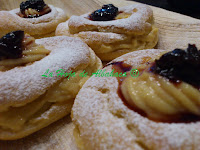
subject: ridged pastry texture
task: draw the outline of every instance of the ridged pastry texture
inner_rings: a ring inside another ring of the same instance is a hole
[[[0,140],[12,140],[22,138],[46,126],[70,113],[75,97],[79,90],[88,78],[80,77],[79,74],[84,70],[90,74],[98,69],[101,69],[102,65],[101,61],[87,45],[79,39],[65,36],[46,38],[36,40],[36,44],[43,45],[46,49],[51,51],[49,55],[40,60],[24,66],[20,66],[6,71],[0,71]],[[68,78],[63,76],[57,77],[56,70],[62,69],[66,72],[76,72],[76,76]],[[46,78],[42,76],[48,68],[54,74],[53,77]]]
[[[123,149],[140,150],[198,150],[200,146],[200,129],[199,131],[200,122],[178,123],[171,123],[155,121],[143,116],[137,112],[127,107],[118,94],[119,82],[116,77],[94,77],[96,76],[90,78],[80,91],[75,100],[72,110],[72,119],[76,127],[74,134],[76,138],[77,143],[81,149],[100,150],[121,150]],[[123,62],[132,66],[136,69],[142,64],[144,64],[144,59],[151,57],[152,60],[159,57],[161,53],[166,52],[162,50],[142,50],[126,54],[112,61],[115,62]],[[112,72],[112,65],[103,68],[108,72]]]
[[[67,20],[68,17],[66,15],[64,11],[60,8],[54,7],[53,5],[49,5],[50,9],[51,7],[51,12],[37,18],[24,18],[20,17],[17,13],[21,12],[19,8],[11,10],[12,11],[0,11],[0,37],[12,31],[18,30],[22,30],[31,35],[37,38],[46,37],[46,36],[55,35],[54,31],[55,31],[58,24]]]
[[[174,120],[178,119],[178,117],[184,115],[182,114],[187,114],[200,115],[200,93],[198,89],[187,83],[183,82],[179,83],[178,85],[168,81],[169,80],[163,77],[153,74],[145,70],[139,77],[135,78],[131,76],[127,77],[123,82],[121,88],[123,94],[126,100],[129,104],[137,107],[146,113],[148,117],[156,120],[170,120],[170,118]]]
[[[119,13],[114,20],[108,21],[93,21],[89,19],[89,13],[85,14],[81,16],[72,16],[67,22],[59,24],[56,30],[56,35],[65,35],[79,37],[91,47],[100,58],[101,60],[105,61],[109,61],[126,53],[137,50],[152,48],[157,44],[158,38],[158,29],[154,27],[153,18],[153,12],[150,7],[140,4],[135,4],[137,5],[132,5],[119,8]]]

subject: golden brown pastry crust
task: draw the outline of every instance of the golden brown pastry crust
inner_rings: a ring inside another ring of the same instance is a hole
[[[63,36],[58,37],[46,38],[36,40],[36,43],[43,45],[47,49],[51,51],[49,55],[38,61],[23,67],[16,67],[5,72],[0,72],[0,120],[0,140],[12,140],[24,137],[46,126],[70,113],[73,101],[80,88],[86,80],[82,81],[78,74],[76,75],[78,79],[75,80],[75,77],[71,77],[69,80],[63,76],[64,77],[56,77],[56,71],[60,69],[64,69],[66,73],[71,71],[76,72],[83,69],[90,73],[94,72],[102,67],[102,64],[100,60],[88,46],[78,38],[74,38]],[[41,77],[48,68],[50,72],[54,72],[54,76],[49,78]],[[54,91],[58,96],[52,94]],[[5,115],[8,118],[4,121]],[[63,90],[60,94],[59,89]],[[53,88],[57,86],[57,90]],[[66,99],[63,95],[67,95]]]
[[[52,35],[52,32],[54,32],[58,24],[67,20],[67,18],[68,18],[63,10],[59,8],[49,5],[50,9],[51,7],[51,12],[37,18],[24,18],[20,17],[17,13],[19,13],[19,8],[11,10],[12,11],[0,11],[0,37],[12,31],[18,30],[22,30],[31,35],[37,37],[43,37],[48,36],[48,34]]]
[[[153,48],[157,44],[158,38],[158,29],[154,27],[153,22],[153,12],[150,7],[140,4],[132,5],[120,8],[119,9],[119,14],[124,14],[124,16],[129,15],[127,18],[119,19],[108,21],[92,21],[88,19],[89,14],[85,14],[81,16],[72,16],[67,22],[59,24],[56,30],[56,35],[63,35],[79,37],[83,39],[83,41],[87,43],[103,61],[109,61],[128,52],[142,49]]]
[[[78,144],[83,149],[88,149],[92,150],[96,149],[113,150],[129,149],[140,150],[148,149],[157,150],[183,150],[187,149],[190,150],[199,149],[200,133],[199,127],[200,123],[199,121],[191,123],[170,123],[156,122],[149,119],[128,108],[123,102],[118,93],[118,89],[119,85],[118,80],[114,77],[91,77],[80,91],[76,98],[72,111],[72,115],[73,121],[76,127],[76,136]],[[126,54],[112,61],[114,62],[123,61],[127,64],[129,64],[136,68],[143,62],[145,57],[150,57],[154,59],[165,51],[161,50],[142,50]],[[109,73],[112,69],[112,67],[111,65],[105,68]]]

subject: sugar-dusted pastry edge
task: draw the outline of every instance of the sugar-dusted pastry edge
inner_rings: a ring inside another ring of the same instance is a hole
[[[18,131],[12,131],[8,129],[4,129],[0,127],[0,140],[14,140],[22,138],[37,131],[41,129],[69,114],[70,114],[72,106],[74,102],[74,100],[72,99],[68,99],[61,102],[60,101],[56,102],[51,102],[51,104],[50,108],[39,114],[39,116],[37,115],[34,117],[29,118],[25,123],[23,129],[22,129]],[[80,61],[80,65],[75,68],[72,69],[78,71],[81,69],[88,71],[89,74],[91,74],[99,69],[103,68],[102,67],[102,65],[101,61],[90,48],[87,47],[89,54],[89,62],[87,65],[83,64],[82,65]],[[79,82],[76,84],[79,84],[80,89],[84,83],[81,83],[87,81],[88,78],[87,78],[83,80],[80,78]],[[39,40],[41,43],[45,42],[49,43],[48,39],[40,39],[45,41],[43,41],[43,42]],[[70,82],[69,80],[65,80],[65,82]],[[60,40],[63,38],[59,38]],[[29,104],[28,102],[27,100],[27,104]],[[78,41],[77,39],[76,44]],[[60,81],[63,82],[63,81],[64,80]],[[56,100],[57,99],[53,100],[56,101]],[[40,112],[40,111],[41,110],[37,111]]]
[[[188,149],[198,149],[199,145],[200,136],[200,131],[198,130],[200,122],[192,123],[161,123],[155,122],[143,117],[139,114],[131,110],[125,106],[123,102],[119,97],[117,93],[118,85],[118,80],[114,77],[103,77],[99,78],[95,77],[91,77],[87,82],[80,91],[76,98],[74,105],[72,109],[72,114],[73,122],[80,132],[80,136],[83,143],[88,143],[84,146],[94,149],[113,149],[117,150],[124,149],[134,149],[138,150],[143,149],[148,149],[173,150],[177,149],[181,150]],[[142,51],[137,51],[126,54],[112,61],[112,62],[119,61],[124,61],[124,62],[132,65],[136,68],[141,63],[143,58],[148,57],[154,58],[164,51],[162,50],[140,50]],[[108,72],[111,71],[111,65],[105,68]]]
[[[36,40],[36,43],[39,44],[44,45],[45,48],[51,51],[49,55],[39,61],[35,62],[32,64],[25,67],[16,67],[8,71],[4,72],[0,72],[0,96],[1,94],[0,101],[0,108],[11,106],[21,106],[32,101],[41,95],[45,93],[47,89],[55,83],[63,78],[55,77],[49,78],[45,78],[40,75],[44,74],[47,69],[50,69],[50,71],[55,72],[59,69],[64,69],[70,71],[81,64],[83,65],[80,68],[83,68],[89,64],[89,60],[90,54],[89,47],[78,38],[74,38],[63,36],[46,38]]]
[[[19,12],[19,8],[8,11],[0,11],[0,37],[12,31],[18,30],[22,30],[31,35],[35,35],[37,38],[40,34],[40,37],[44,37],[48,34],[56,30],[57,25],[62,22],[66,21],[68,17],[64,11],[60,8],[54,7],[53,5],[49,5],[52,11],[49,13],[37,18],[22,18],[16,14]]]

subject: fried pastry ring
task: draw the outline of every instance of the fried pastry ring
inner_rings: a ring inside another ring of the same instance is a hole
[[[85,14],[81,16],[72,16],[67,22],[59,24],[56,30],[56,35],[65,35],[79,37],[91,47],[100,58],[101,60],[105,61],[109,61],[123,54],[133,51],[143,49],[153,48],[157,44],[158,38],[158,29],[154,27],[153,22],[153,12],[150,7],[140,4],[135,4],[137,5],[132,5],[120,8],[118,14],[115,18],[115,20],[107,21],[93,21],[88,18],[89,14]]]
[[[17,13],[21,12],[19,8],[11,10],[12,11],[0,11],[0,37],[1,37],[7,33],[17,30],[22,30],[31,35],[37,38],[45,37],[53,35],[55,35],[54,31],[55,31],[58,24],[67,20],[68,17],[66,15],[64,11],[60,8],[55,7],[52,5],[47,5],[50,7],[51,11],[51,12],[37,18],[24,18],[20,17]]]
[[[120,150],[124,149],[141,150],[147,149],[150,150],[183,150],[187,149],[190,150],[199,149],[200,132],[199,128],[200,122],[178,123],[172,122],[160,122],[154,121],[129,108],[124,102],[118,92],[119,86],[119,80],[114,77],[94,77],[96,76],[90,78],[80,91],[75,100],[72,110],[72,115],[73,121],[76,127],[74,133],[77,143],[81,149],[100,150],[100,149],[109,150]],[[161,53],[166,52],[162,50],[141,50],[126,54],[112,61],[115,62],[123,62],[136,68],[142,64],[146,64],[149,60],[153,60],[158,57]],[[113,64],[104,68],[107,72],[111,72]],[[200,95],[199,90],[196,96]],[[144,96],[149,94],[143,93]],[[134,80],[139,80],[138,77]],[[143,87],[137,87],[141,89]]]
[[[79,39],[65,36],[46,38],[36,40],[36,44],[43,45],[47,49],[51,51],[50,54],[40,60],[24,66],[16,67],[6,71],[0,71],[0,140],[12,140],[22,138],[46,126],[70,113],[75,97],[79,90],[87,79],[88,78],[79,77],[78,73],[82,72],[84,70],[90,74],[91,73],[102,67],[101,61],[87,45]],[[76,72],[76,76],[69,78],[62,76],[56,77],[56,70],[62,69],[69,73],[71,71]],[[42,76],[48,68],[54,74],[52,77],[46,78]]]

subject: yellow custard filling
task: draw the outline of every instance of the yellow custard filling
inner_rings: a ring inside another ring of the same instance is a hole
[[[5,59],[0,61],[0,71],[6,71],[15,67],[27,65],[39,60],[40,60],[46,56],[51,52],[43,47],[45,46],[39,45],[37,45],[34,38],[27,34],[26,34],[22,43],[23,47],[22,58],[12,59]]]
[[[99,55],[100,59],[102,57],[107,57],[102,53],[109,53],[114,56],[114,55],[118,56],[124,54],[128,52],[137,50],[153,48],[157,43],[158,39],[158,28],[157,28],[154,26],[152,26],[152,30],[150,32],[143,35],[130,35],[124,34],[125,38],[122,40],[110,43],[103,43],[102,45],[98,46],[95,47],[97,55]],[[129,18],[132,14],[130,13],[124,12],[120,12],[115,18],[116,20]],[[133,12],[137,12],[137,8],[133,9]],[[149,21],[152,22],[152,20]]]
[[[102,41],[100,37],[99,41],[94,40],[99,37],[97,37],[93,35],[92,36],[90,32],[81,32],[77,34],[73,35],[76,36],[77,36],[83,39],[84,42],[88,44],[95,52],[100,59],[104,61],[108,61],[127,53],[131,51],[133,51],[145,49],[149,49],[155,47],[157,43],[158,39],[158,30],[157,28],[153,26],[151,31],[150,32],[145,34],[146,35],[130,35],[122,34],[123,38],[108,42]],[[106,36],[105,34],[105,38],[108,38]],[[99,32],[95,33],[98,34],[98,33]]]
[[[47,110],[54,104],[57,103],[61,103],[70,101],[74,101],[73,100],[81,87],[83,83],[84,78],[77,76],[76,77],[72,77],[68,79],[66,78],[61,81],[48,90],[45,94],[41,96],[32,102],[24,106],[20,107],[12,107],[8,109],[8,110],[4,112],[0,112],[0,127],[4,129],[10,129],[8,130],[16,131],[23,130],[23,127],[28,123],[38,123],[37,121],[37,117],[39,116]],[[81,70],[76,73],[80,73],[83,71]]]
[[[156,45],[158,41],[158,28],[155,27],[154,24],[152,16],[145,22],[147,22],[152,25],[151,26],[144,34],[133,33],[127,32],[129,33],[114,32],[116,31],[110,32],[110,29],[115,29],[115,25],[106,27],[102,26],[102,27],[94,22],[94,24],[89,25],[86,23],[84,23],[77,27],[75,24],[76,22],[71,23],[69,19],[68,26],[68,31],[63,31],[57,34],[61,35],[65,34],[66,35],[78,37],[80,38],[92,48],[100,59],[103,61],[109,61],[113,59],[129,52],[139,50],[146,49],[150,49],[156,46]],[[119,12],[117,16],[116,15],[115,20],[127,19],[128,18],[134,13],[138,11],[135,7],[131,12],[127,12],[123,11],[124,12]],[[90,19],[87,15],[86,19]],[[115,30],[120,30],[120,28],[118,29]],[[133,24],[135,23],[133,20]]]
[[[137,50],[142,49],[150,48],[154,47],[157,43],[158,38],[157,33],[158,35],[158,29],[154,27],[153,27],[151,31],[147,34],[139,36],[134,36],[126,35],[126,39],[125,37],[124,40],[115,42],[111,44],[112,43],[105,43],[103,44],[99,47],[96,46],[97,52],[98,54],[101,53],[116,52],[125,49],[129,51]]]
[[[119,12],[119,14],[115,17],[116,21],[118,19],[124,19],[129,17],[133,14],[129,12],[130,13],[124,12]],[[133,12],[137,12],[139,10],[135,8],[131,11]]]
[[[50,12],[51,12],[51,8],[47,5],[45,5],[42,11],[38,11],[35,9],[29,8],[25,9],[23,13],[21,12],[20,12],[17,14],[21,17],[27,18],[38,17],[46,14]]]
[[[167,79],[161,76],[147,72],[144,71],[139,77],[135,78],[134,78],[130,76],[128,77],[123,81],[121,89],[124,96],[127,102],[130,106],[135,107],[141,110],[146,113],[148,117],[155,119],[160,119],[174,115],[189,114],[198,115],[199,117],[200,113],[200,91],[189,84],[182,82],[178,84],[177,85],[171,82]]]
[[[13,133],[17,133],[18,138],[22,137],[40,129],[40,128],[45,126],[57,120],[70,113],[73,102],[76,96],[80,89],[87,80],[92,73],[98,69],[102,67],[100,60],[99,60],[91,50],[90,57],[90,62],[84,70],[90,75],[87,77],[82,77],[78,75],[84,71],[80,70],[78,66],[75,70],[76,72],[76,77],[64,78],[56,83],[46,91],[46,93],[42,95],[30,103],[19,107],[13,106],[3,110],[0,110],[0,140],[5,134],[1,135],[1,131],[8,131]],[[51,112],[53,109],[54,113]],[[47,114],[51,114],[50,116]]]
[[[73,131],[73,135],[75,139],[75,141],[77,145],[77,147],[81,150],[90,149],[92,149],[88,147],[88,144],[86,149],[86,144],[84,144],[84,142],[81,137],[80,134],[80,133],[79,129],[77,125],[75,125],[75,127]]]

